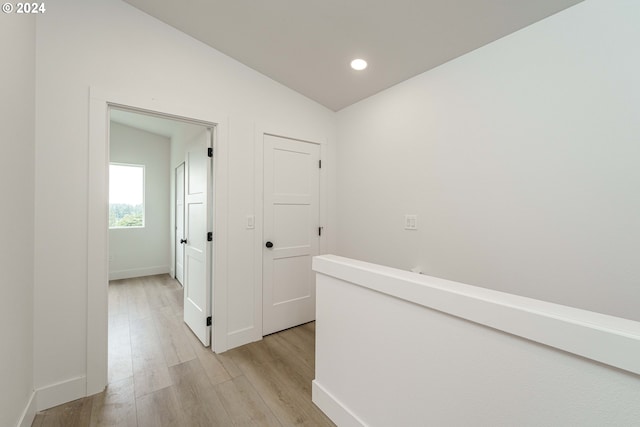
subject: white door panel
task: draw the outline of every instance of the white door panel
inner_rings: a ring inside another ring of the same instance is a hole
[[[306,298],[312,297],[311,293],[312,291],[310,276],[311,262],[311,257],[306,254],[301,256],[292,256],[280,258],[274,264],[274,272],[273,277],[278,286],[274,287],[272,300],[274,305],[282,304],[295,301]]]
[[[210,189],[212,182],[211,160],[207,154],[207,150],[211,143],[211,131],[208,130],[188,144],[185,156],[185,234],[186,243],[184,250],[184,321],[205,346],[210,345],[211,326],[207,325],[207,317],[211,316],[211,243],[207,241],[207,233],[211,228],[212,197]]]
[[[319,253],[319,145],[280,137],[264,135],[264,242],[273,242],[273,248],[263,248],[263,335],[315,320],[315,277],[311,269],[311,258]]]
[[[317,223],[312,223],[313,220],[317,221],[310,209],[310,204],[279,204],[276,202],[273,207],[274,213],[273,218],[274,235],[278,237],[278,248],[302,247],[307,248],[312,245],[311,238],[308,232],[310,228],[317,227]]]

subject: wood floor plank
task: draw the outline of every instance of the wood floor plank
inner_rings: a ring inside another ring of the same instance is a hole
[[[109,287],[108,298],[109,316],[116,315],[128,315],[129,309],[129,301],[126,283],[120,280],[110,282]]]
[[[314,378],[315,354],[315,322],[267,336],[261,341],[218,354],[203,346],[183,321],[183,288],[167,274],[143,278],[127,279],[112,282],[109,287],[109,385],[105,392],[38,413],[33,423],[34,427],[173,426],[334,426],[331,422],[311,401],[311,382]]]
[[[141,319],[130,320],[133,373],[136,398],[144,395],[172,385],[168,370],[155,328],[153,318],[149,317]]]
[[[183,316],[184,304],[184,291],[182,286],[174,279],[168,278],[173,282],[174,286],[173,288],[168,290],[163,293],[163,298],[165,298],[169,307],[172,309],[175,315]]]
[[[79,399],[47,410],[40,424],[41,427],[84,427],[89,426],[90,422],[92,406],[92,397]]]
[[[137,427],[136,406],[133,377],[129,377],[119,381],[110,382],[105,391],[94,396],[93,399],[90,427]]]
[[[249,346],[244,346],[229,351],[230,355],[243,372],[272,412],[283,425],[299,425],[305,420],[296,415],[296,409],[290,402],[285,390],[281,390],[280,385],[273,379],[271,375],[262,375],[264,372],[260,369],[260,365],[255,362],[252,355],[246,347]]]
[[[310,399],[311,397],[311,382],[314,378],[314,369],[307,364],[304,357],[295,352],[291,352],[286,346],[287,342],[277,335],[265,338],[263,343],[266,351],[268,351],[272,359],[271,365],[278,371],[282,381],[286,384],[297,387],[295,388]]]
[[[170,370],[176,395],[182,409],[184,416],[184,425],[195,426],[228,426],[232,424],[227,412],[222,403],[215,388],[213,386],[206,375],[202,366],[198,358],[194,360],[170,367]]]
[[[31,427],[42,427],[43,422],[45,417],[46,417],[46,412],[38,412],[35,417],[33,422],[32,423]]]
[[[316,327],[316,322],[314,321],[312,322],[311,322],[301,325],[300,328],[306,330],[313,332],[315,335]]]
[[[138,278],[130,279],[128,280],[127,285],[129,308],[129,314],[131,319],[149,318],[151,314],[151,310],[146,293],[142,285],[142,280]]]
[[[310,323],[294,328],[288,330],[279,335],[283,337],[296,337],[296,340],[300,342],[302,348],[306,349],[306,352],[310,354],[315,354],[315,327],[309,327],[306,325],[315,325],[315,322],[310,322]]]
[[[215,354],[216,358],[218,359],[225,369],[231,378],[235,378],[239,376],[244,375],[243,374],[239,367],[235,363],[231,357],[225,353],[221,353],[219,354]]]
[[[308,369],[315,370],[315,351],[309,351],[310,347],[308,343],[297,334],[293,333],[293,330],[288,330],[287,333],[275,334],[266,338],[270,338],[270,340],[266,342],[276,341],[283,352],[289,357],[291,357],[301,361]]]
[[[166,291],[167,283],[159,276],[147,276],[140,279],[140,285],[144,292],[150,310],[157,310],[166,307],[169,302],[162,294]]]
[[[267,405],[283,425],[328,426],[334,425],[311,401],[309,392],[306,385],[300,382],[300,377],[294,378],[288,378],[282,371],[288,369],[285,364],[279,363],[263,341],[246,345],[236,349],[230,350],[233,359],[253,385]]]
[[[208,347],[204,347],[197,337],[193,333],[186,324],[183,323],[182,328],[185,336],[188,340],[197,357],[200,361],[209,379],[213,385],[227,381],[232,377],[218,358],[218,356]]]
[[[282,425],[271,411],[251,384],[243,374],[216,386],[222,399],[222,401],[230,416],[231,420],[235,426],[241,426],[274,427]]]
[[[109,316],[109,324],[108,337],[109,341],[108,350],[108,379],[109,383],[116,382],[125,378],[133,377],[133,370],[131,344],[128,314],[114,314]]]
[[[315,375],[314,369],[304,362],[312,356],[310,348],[299,347],[300,351],[290,352],[282,344],[286,341],[281,337],[293,337],[296,327],[264,338],[261,342],[256,343],[248,350],[253,353],[255,357],[260,354],[264,363],[261,368],[267,371],[262,374],[270,373],[278,384],[287,391],[294,391],[292,399],[299,408],[305,411],[312,421],[318,425],[334,425],[311,401],[311,385]]]
[[[144,395],[136,399],[137,413],[137,421],[139,427],[183,427],[187,425],[184,422],[185,417],[178,401],[173,387],[167,387]]]
[[[161,291],[160,295],[162,299],[163,308],[171,311],[173,315],[177,315],[182,317],[183,309],[183,301],[181,297],[183,291],[182,287],[178,286],[174,288],[168,288]]]
[[[170,307],[166,307],[161,310],[153,313],[153,318],[155,321],[156,331],[162,351],[164,355],[167,366],[171,366],[195,359],[197,357],[182,327],[183,321],[181,316],[177,316]]]

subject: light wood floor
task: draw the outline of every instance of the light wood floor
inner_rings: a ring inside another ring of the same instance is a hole
[[[292,425],[315,426],[330,426],[334,425],[311,401],[311,382],[314,377],[315,324],[311,323],[265,337],[262,341],[231,350],[222,354],[215,354],[202,346],[182,320],[182,287],[167,275],[112,281],[109,287],[109,384],[104,392],[38,413],[33,423],[34,427],[117,426],[288,426]]]

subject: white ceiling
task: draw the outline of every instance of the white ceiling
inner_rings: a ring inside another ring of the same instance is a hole
[[[193,133],[204,128],[204,126],[178,120],[125,110],[121,110],[113,107],[110,111],[110,121],[139,129],[169,138],[175,137],[179,135],[185,135]]]
[[[130,4],[205,43],[269,77],[336,111],[387,88],[520,29],[577,3],[581,0],[295,0],[124,0]],[[370,62],[366,71],[357,72],[349,68],[350,61],[358,56]]]

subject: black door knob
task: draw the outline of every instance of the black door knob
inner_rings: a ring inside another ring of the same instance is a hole
[[[180,239],[180,243],[182,244],[186,244],[187,242],[187,240],[185,239]]]
[[[267,248],[271,248],[273,247],[273,243],[269,241],[267,241],[265,245]]]

